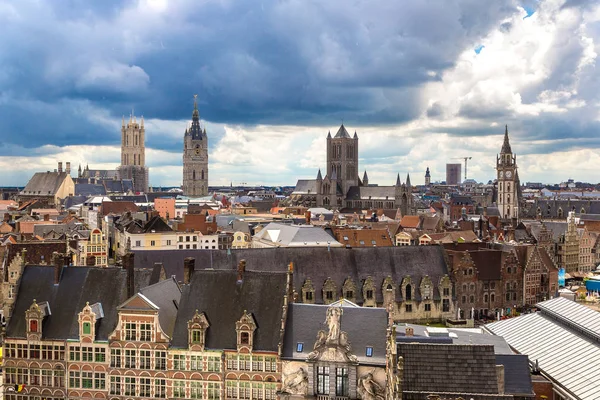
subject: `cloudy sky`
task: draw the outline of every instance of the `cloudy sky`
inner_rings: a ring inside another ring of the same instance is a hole
[[[210,184],[294,184],[297,178],[313,178],[325,162],[325,138],[329,129],[334,133],[342,122],[360,137],[360,170],[367,169],[371,183],[394,184],[396,173],[411,174],[412,183],[423,183],[425,167],[430,166],[433,180],[445,180],[445,164],[470,155],[469,177],[486,182],[494,177],[495,155],[501,148],[504,125],[508,123],[513,152],[517,152],[521,181],[556,182],[570,178],[597,183],[600,160],[600,77],[597,60],[600,49],[600,3],[592,0],[429,0],[425,1],[335,0],[106,0],[93,2],[85,0],[0,0],[0,185],[24,185],[33,172],[56,168],[56,161],[70,161],[74,167],[87,164],[92,168],[115,168],[120,160],[120,118],[133,112],[146,120],[146,157],[152,185],[181,185],[183,133],[191,116],[194,94],[198,94],[200,112],[210,139]]]

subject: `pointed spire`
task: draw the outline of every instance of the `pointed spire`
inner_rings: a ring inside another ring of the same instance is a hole
[[[425,177],[430,177],[430,172],[429,167],[427,167]]]
[[[363,179],[363,183],[368,182],[368,177],[366,169],[364,172]]]
[[[142,114],[141,119],[141,126],[143,129],[144,125],[144,118]]]
[[[396,186],[401,186],[401,182],[400,177],[398,172],[397,177]]]
[[[332,137],[330,131],[328,131],[327,139],[331,139]]]
[[[347,131],[345,127],[342,122],[342,124],[335,135],[335,138],[350,138],[350,136]]]
[[[411,186],[410,177],[410,176],[407,172],[406,185],[407,186]]]
[[[194,104],[193,117],[193,121],[195,121],[199,120],[199,112],[197,106],[197,96],[195,93],[194,98]]]
[[[204,136],[206,136],[207,132],[206,133],[206,128],[205,126],[203,132]]]
[[[504,154],[508,153],[512,153],[511,147],[509,142],[508,129],[506,124],[505,128],[505,132],[503,145],[501,151],[501,153],[505,153]]]
[[[319,167],[317,178],[317,180],[322,180],[322,176],[320,168]]]
[[[355,129],[354,136],[353,138],[355,139],[358,139],[357,133]]]

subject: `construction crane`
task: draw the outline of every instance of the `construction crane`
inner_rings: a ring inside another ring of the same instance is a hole
[[[464,160],[464,165],[465,163],[464,170],[465,180],[467,180],[468,176],[467,177],[467,172],[468,160],[470,160],[473,158],[471,157],[458,157],[453,159],[459,159]]]

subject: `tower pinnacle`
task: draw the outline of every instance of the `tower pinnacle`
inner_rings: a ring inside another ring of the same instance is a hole
[[[503,145],[501,151],[501,153],[512,153],[511,147],[509,142],[508,129],[506,124],[505,128],[505,132]]]

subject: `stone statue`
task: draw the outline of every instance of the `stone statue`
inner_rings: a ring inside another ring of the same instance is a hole
[[[363,400],[384,400],[384,391],[382,387],[374,380],[373,371],[372,371],[360,377],[358,381],[357,390],[358,393]]]
[[[350,352],[351,350],[351,345],[348,339],[348,336],[346,332],[342,331],[341,333],[340,331],[340,341],[339,343],[341,347],[345,349],[346,352]]]
[[[313,350],[315,350],[325,344],[327,337],[327,333],[323,330],[319,330],[317,337],[317,339],[314,345]]]
[[[295,394],[302,395],[306,394],[308,381],[308,375],[305,369],[301,367],[296,371],[286,376],[285,375],[283,386],[281,392],[289,394]]]
[[[341,317],[343,311],[341,307],[332,307],[327,310],[326,324],[328,325],[329,331],[326,342],[329,344],[338,344],[339,342],[340,331]]]

